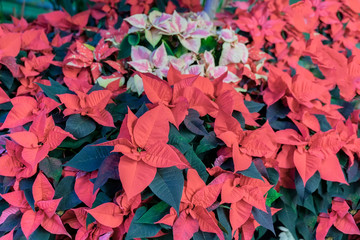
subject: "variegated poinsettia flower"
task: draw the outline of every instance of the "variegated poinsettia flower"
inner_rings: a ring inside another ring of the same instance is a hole
[[[205,30],[211,33],[211,35],[216,35],[216,30],[214,26],[213,22],[206,12],[204,11],[195,13],[194,12],[184,13],[184,17],[192,21],[198,22],[197,23],[197,28],[200,29]]]
[[[232,63],[246,63],[249,55],[247,47],[242,43],[239,42],[236,33],[231,29],[222,29],[220,32],[219,36],[219,40],[223,41],[222,50],[221,57],[220,55],[219,65],[224,66],[225,66]]]
[[[136,14],[129,17],[125,18],[125,21],[129,23],[131,27],[128,32],[128,33],[143,32],[144,30],[146,40],[154,47],[158,44],[161,39],[162,35],[162,31],[157,28],[154,27],[150,20],[150,19],[154,19],[157,15],[157,11],[153,11],[149,14],[149,18],[147,15],[143,14]]]
[[[138,46],[132,47],[131,54],[131,58],[133,60],[127,63],[132,66],[136,71],[143,73],[152,73],[156,75],[160,78],[166,76],[169,69],[169,63],[168,56],[164,44],[161,44],[153,53],[148,49],[142,46]]]
[[[143,92],[144,91],[143,82],[141,78],[138,74],[133,74],[135,75],[131,76],[127,82],[127,89],[133,92],[135,92],[140,96]]]
[[[205,76],[211,79],[215,79],[227,72],[227,76],[225,77],[223,81],[228,83],[231,82],[237,82],[241,79],[240,78],[230,71],[229,72],[227,66],[215,66],[215,61],[213,56],[210,51],[205,51],[204,55],[204,59],[206,68]]]
[[[206,16],[206,13],[204,13],[193,20],[189,17],[187,18],[180,15],[176,11],[171,15],[164,13],[153,11],[151,16],[149,16],[149,20],[153,26],[161,31],[163,35],[176,35],[183,46],[189,50],[193,52],[198,53],[201,45],[201,39],[206,38],[212,34],[214,27],[212,23],[207,21],[200,16]]]
[[[176,69],[183,74],[192,74],[197,75],[204,76],[204,64],[199,64],[197,60],[197,56],[198,55],[193,52],[189,52],[189,53],[184,54],[178,58],[177,58],[173,56],[168,56],[169,60],[169,63]]]

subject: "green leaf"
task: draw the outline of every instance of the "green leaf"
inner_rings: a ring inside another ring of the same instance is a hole
[[[137,222],[140,223],[149,224],[153,224],[158,221],[168,213],[170,208],[168,204],[163,201],[160,202],[153,206],[143,215],[141,217]]]
[[[143,206],[136,210],[135,215],[132,221],[127,234],[125,240],[128,240],[136,238],[144,238],[151,237],[157,234],[161,228],[161,226],[157,224],[148,224],[138,223],[138,220],[144,215],[147,210],[145,206]]]
[[[70,132],[76,139],[82,138],[88,135],[93,132],[96,128],[96,125],[94,121],[90,118],[85,116],[81,116],[80,114],[75,114],[70,116],[66,122],[66,124],[65,131]]]
[[[165,49],[166,49],[166,53],[171,56],[174,56],[174,54],[171,48],[167,42],[163,40],[162,43],[164,43]]]
[[[205,39],[201,39],[201,46],[199,52],[200,53],[204,53],[206,51],[210,51],[216,48],[217,44],[217,41],[213,38],[215,37],[210,36]]]
[[[301,0],[289,0],[289,4],[292,5],[300,1]]]
[[[185,157],[193,168],[197,171],[201,179],[205,182],[206,182],[209,175],[206,170],[206,167],[199,157],[196,154],[193,149],[189,149],[184,155]]]
[[[3,83],[9,90],[12,86],[14,81],[14,77],[13,77],[11,72],[7,69],[6,69],[3,67],[0,72],[0,82]]]
[[[279,221],[290,231],[293,236],[297,236],[295,228],[295,223],[297,218],[297,214],[296,213],[291,207],[286,204],[284,206],[277,214]]]
[[[187,47],[186,49],[183,45],[179,44],[179,45],[174,51],[176,57],[179,58],[183,55],[187,53],[188,52]]]
[[[122,59],[130,57],[131,53],[131,46],[128,40],[129,35],[127,35],[122,41],[119,48],[120,48],[119,52],[118,53],[118,57],[116,58],[121,59]]]
[[[216,209],[218,217],[219,223],[224,227],[225,231],[223,231],[224,233],[225,240],[230,240],[232,239],[232,235],[231,226],[228,220],[228,218],[225,213],[223,208],[220,207]]]
[[[324,115],[320,114],[314,114],[316,118],[317,118],[320,125],[320,130],[323,132],[325,132],[333,128],[331,126]]]
[[[32,178],[22,179],[20,182],[20,190],[23,190],[25,197],[32,209],[35,211],[35,201],[33,197],[32,189],[35,178],[33,176]]]
[[[180,133],[176,128],[174,125],[170,124],[169,139],[168,143],[172,145],[177,148],[180,152],[184,154],[186,152],[190,149],[191,149],[191,147],[186,140]]]
[[[44,240],[48,240],[50,237],[50,233],[45,230],[45,229],[40,226],[30,235],[29,240],[40,240],[38,239]]]
[[[314,201],[312,195],[309,195],[304,201],[303,203],[299,203],[300,206],[302,206],[310,211],[316,215],[317,213],[315,209]]]
[[[304,202],[307,197],[317,190],[321,180],[319,172],[317,171],[307,182],[305,187],[304,184],[299,174],[296,171],[295,178],[295,184],[298,195],[301,202]]]
[[[72,167],[82,171],[91,172],[97,170],[101,165],[105,158],[109,156],[111,151],[113,150],[113,146],[93,146],[96,144],[100,143],[104,141],[104,139],[100,139],[100,140],[86,146],[68,162],[63,166],[67,166]]]
[[[194,240],[215,240],[219,239],[216,234],[207,232],[199,231],[195,233],[194,232],[193,239]]]
[[[196,169],[200,177],[206,182],[207,179],[209,175],[208,174],[206,170],[206,168],[204,164],[201,160],[196,154],[190,144],[188,144],[187,140],[176,128],[176,127],[171,124],[170,126],[169,141],[168,143],[177,148],[180,152],[184,154],[185,157],[193,168]]]
[[[21,220],[22,216],[22,213],[19,211],[15,213],[10,215],[6,218],[5,222],[3,222],[0,226],[0,232],[6,232],[10,231],[18,225],[20,225]]]
[[[248,101],[244,100],[244,102],[246,106],[250,112],[250,113],[259,112],[265,105],[265,104],[252,101]]]
[[[282,194],[277,192],[275,189],[271,188],[267,193],[266,201],[266,205],[270,207],[271,207],[271,204],[280,197],[282,196]]]
[[[58,159],[57,158],[45,157],[39,164],[39,169],[43,171],[47,177],[51,178],[57,183],[59,180],[61,176],[62,172],[62,162]]]
[[[55,194],[54,199],[62,198],[58,207],[57,210],[64,211],[72,208],[83,202],[77,197],[77,196],[74,189],[75,179],[75,177],[69,176],[64,178],[63,178],[56,187],[55,190]]]
[[[138,31],[136,34],[129,34],[128,37],[128,41],[131,46],[135,46],[139,44],[140,40],[140,35]]]
[[[50,98],[60,103],[60,102],[57,96],[56,95],[58,94],[73,93],[66,87],[62,85],[58,82],[51,79],[49,79],[51,84],[51,86],[49,86],[39,83],[37,83],[46,95]]]
[[[293,210],[296,211],[297,201],[298,197],[297,193],[295,189],[289,189],[281,187],[280,188],[280,193],[282,194],[281,199],[283,202],[291,207],[292,207]]]
[[[245,176],[252,178],[259,179],[263,181],[264,181],[261,174],[259,172],[253,162],[252,162],[249,168],[245,170],[236,172],[239,173],[240,173]]]
[[[166,0],[167,1],[163,0],[155,0],[156,4],[157,7],[160,12],[165,12],[166,5],[168,1]]]
[[[267,212],[265,212],[254,207],[252,209],[252,213],[254,217],[255,220],[263,227],[269,230],[275,234],[275,232],[272,218],[270,206],[266,206]]]
[[[270,184],[275,185],[276,185],[279,179],[279,175],[278,171],[273,168],[267,168],[267,170],[269,178],[268,181],[269,179]]]
[[[314,215],[310,213],[307,211],[301,211],[300,213],[299,211],[299,216],[297,220],[296,221],[296,228],[301,235],[302,235],[304,239],[313,239],[313,231],[317,222],[317,215]],[[297,236],[292,235],[294,236],[296,240],[298,239]]]
[[[188,115],[186,116],[184,120],[184,124],[187,128],[188,130],[197,135],[206,136],[208,133],[203,125],[204,121],[200,119],[200,115],[199,114],[196,110],[190,109],[188,111]]]
[[[219,142],[215,135],[215,134],[214,130],[207,135],[202,138],[199,145],[197,146],[196,150],[196,154],[199,155],[213,149],[217,147]]]
[[[232,115],[240,124],[242,129],[246,128],[245,127],[245,120],[241,113],[242,112],[234,111],[233,111]]]
[[[183,190],[184,180],[182,171],[175,167],[171,167],[169,168],[159,168],[154,179],[149,186],[153,193],[162,200],[167,203],[175,209],[179,214],[179,210],[182,193]]]
[[[92,132],[94,133],[83,138],[76,140],[70,138],[66,138],[59,146],[59,148],[67,148],[76,149],[80,147],[86,143],[91,143],[95,133],[96,136],[96,132]]]
[[[105,184],[109,178],[115,179],[119,179],[119,175],[117,166],[118,166],[119,161],[120,157],[120,154],[116,153],[112,153],[107,157],[106,157],[99,168],[98,174],[96,179],[94,183],[94,188],[93,192],[94,192],[99,188]]]

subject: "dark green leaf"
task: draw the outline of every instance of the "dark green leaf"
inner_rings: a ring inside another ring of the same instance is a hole
[[[318,114],[314,114],[317,119],[318,119],[320,126],[320,130],[323,132],[325,132],[333,128],[331,126],[324,115]]]
[[[225,213],[223,208],[219,207],[216,210],[218,217],[219,223],[225,228],[226,232],[224,230],[224,234],[225,240],[230,240],[232,239],[232,235],[231,226],[228,220],[228,218]]]
[[[66,138],[59,146],[59,148],[67,148],[76,149],[87,143],[90,143],[95,135],[96,135],[96,132],[93,132],[93,134],[91,134],[83,138],[76,140],[70,138]]]
[[[43,227],[40,226],[30,235],[29,240],[48,240],[50,237],[50,233],[43,228]]]
[[[302,0],[289,0],[289,4],[292,5]]]
[[[155,0],[157,8],[158,8],[160,12],[165,12],[166,4],[167,4],[167,0],[166,1],[166,2],[163,0]]]
[[[84,116],[82,116],[79,114],[75,114],[70,116],[66,122],[66,124],[65,131],[70,132],[76,139],[82,138],[88,135],[93,132],[96,128],[96,125],[94,121],[88,117]]]
[[[245,120],[241,113],[242,112],[234,111],[232,114],[232,115],[240,124],[242,129],[246,128],[245,127]]]
[[[15,227],[20,224],[21,218],[22,218],[22,214],[19,210],[17,213],[9,215],[4,222],[0,225],[0,232],[6,232],[10,231]]]
[[[153,206],[143,215],[141,217],[137,222],[140,223],[149,224],[153,224],[158,221],[163,217],[169,212],[170,206],[166,203],[162,201]]]
[[[109,196],[114,196],[118,191],[122,190],[122,187],[119,181],[119,180],[108,179],[108,180],[104,185],[99,188]]]
[[[171,167],[169,168],[159,168],[154,179],[149,186],[153,193],[162,200],[167,203],[171,206],[179,213],[180,202],[182,194],[184,182],[182,171],[175,167]]]
[[[25,197],[32,209],[35,211],[35,205],[34,207],[35,201],[33,197],[32,189],[35,178],[33,177],[31,178],[24,179],[20,181],[20,190],[23,190]]]
[[[189,149],[184,155],[190,164],[192,168],[196,169],[201,179],[205,182],[206,182],[209,175],[206,170],[206,168],[204,164],[201,160],[196,154],[193,149]]]
[[[206,168],[204,164],[201,160],[196,154],[190,144],[188,144],[187,139],[177,130],[175,126],[171,125],[170,126],[169,141],[168,143],[175,147],[182,153],[183,153],[185,157],[193,168],[196,169],[199,174],[200,177],[206,182],[208,175]]]
[[[128,40],[129,35],[128,35],[121,41],[120,48],[120,49],[118,53],[118,59],[123,59],[129,57],[130,57],[131,53],[131,46]]]
[[[297,215],[295,211],[289,206],[285,204],[284,206],[277,214],[279,221],[288,229],[293,236],[297,236],[295,228],[295,224],[297,217]]]
[[[275,185],[276,185],[279,179],[279,173],[273,168],[267,168],[267,170],[269,178],[268,181],[269,179],[270,184]]]
[[[347,170],[348,183],[352,183],[357,182],[360,178],[360,172],[359,163],[355,160],[352,166],[349,168]]]
[[[94,192],[99,188],[104,185],[109,178],[118,179],[119,179],[118,168],[118,166],[117,168],[119,162],[120,156],[118,153],[111,153],[102,163],[99,169],[97,177],[94,183]]]
[[[44,172],[47,177],[51,178],[57,183],[59,180],[61,176],[62,172],[62,162],[58,159],[57,158],[45,157],[39,164],[39,168]]]
[[[304,201],[303,203],[300,202],[299,205],[304,207],[310,211],[315,214],[317,214],[316,210],[315,209],[314,201],[312,195],[309,195]],[[300,199],[298,200],[300,201]]]
[[[60,103],[60,102],[57,96],[56,95],[58,94],[73,93],[66,87],[62,85],[58,82],[51,79],[50,80],[51,86],[49,86],[39,83],[37,83],[46,95],[50,98]]]
[[[128,37],[128,41],[131,46],[135,46],[139,44],[140,40],[140,34],[138,32],[135,34],[129,34]]]
[[[250,113],[259,112],[265,105],[264,103],[260,103],[252,101],[248,101],[244,100],[244,102],[246,106],[250,112]]]
[[[188,151],[191,147],[186,140],[179,132],[174,125],[170,124],[169,140],[169,144],[173,145],[175,147],[183,154]]]
[[[263,227],[269,230],[275,234],[275,232],[272,218],[270,206],[266,206],[267,212],[265,212],[254,207],[252,209],[252,213],[256,221]]]
[[[333,182],[327,181],[327,190],[328,194],[332,197],[340,197],[346,199],[347,199],[348,194],[350,193],[349,190],[350,190],[349,186],[346,185],[341,183],[335,182]]]
[[[63,166],[69,166],[83,171],[90,172],[97,170],[101,165],[105,158],[109,156],[111,151],[113,150],[113,147],[109,146],[95,146],[93,145],[98,144],[105,141],[103,140],[105,139],[99,139],[99,140],[93,143],[86,146],[68,162]]]
[[[286,121],[285,119],[290,110],[288,107],[283,105],[281,100],[278,101],[267,108],[266,117],[267,121],[268,120],[271,127],[278,130],[288,129],[288,128],[297,130],[297,128],[295,124],[290,121]]]
[[[194,233],[193,238],[193,240],[215,240],[219,239],[216,234],[207,232],[197,231],[199,232]]]
[[[236,172],[239,173],[240,173],[245,176],[252,178],[259,179],[263,181],[264,181],[261,174],[259,172],[253,162],[252,162],[249,168],[245,170]]]
[[[305,187],[304,184],[299,174],[296,171],[295,178],[295,184],[298,195],[301,202],[305,202],[303,201],[310,195],[317,190],[321,180],[320,175],[317,171],[307,182]]]
[[[213,130],[212,132],[211,132],[202,138],[199,144],[196,149],[196,154],[199,155],[203,153],[213,149],[217,147],[219,143],[219,140],[216,138],[215,133]]]
[[[138,117],[139,118],[145,113],[149,110],[146,105],[144,101],[143,103],[135,114],[137,118]]]
[[[121,121],[123,120],[128,111],[127,108],[127,103],[120,103],[118,104],[109,104],[106,106],[106,110],[112,115],[114,122]]]
[[[258,171],[259,171],[260,174],[267,179],[269,179],[269,176],[266,168],[264,164],[262,159],[257,157],[255,158],[253,158],[253,163]]]
[[[188,111],[188,115],[185,117],[184,122],[184,123],[188,130],[195,134],[203,136],[207,135],[208,133],[203,125],[204,121],[200,119],[200,115],[199,114],[196,110],[190,109]]]
[[[278,191],[282,194],[281,199],[284,203],[292,207],[295,212],[296,209],[298,196],[296,190],[294,189],[289,189],[281,187],[280,186],[280,191]]]
[[[14,81],[14,77],[13,77],[11,72],[7,69],[4,67],[3,66],[0,72],[0,82],[3,83],[9,90],[12,86]]]
[[[157,234],[161,228],[160,225],[156,224],[146,224],[138,223],[137,221],[144,215],[147,210],[144,206],[136,210],[135,215],[132,221],[127,234],[125,240],[128,240],[136,238],[144,238],[151,237]]]
[[[82,202],[77,196],[74,190],[75,178],[76,177],[69,176],[64,178],[63,178],[56,187],[55,190],[55,194],[54,199],[62,198],[62,199],[57,209],[57,210],[64,211],[72,208],[76,206]]]

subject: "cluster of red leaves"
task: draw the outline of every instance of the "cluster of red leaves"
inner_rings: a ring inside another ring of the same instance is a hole
[[[63,10],[40,15],[33,23],[13,18],[13,23],[0,24],[0,151],[0,239],[49,239],[52,234],[60,238],[91,239],[131,239],[135,238],[184,239],[198,238],[215,239],[269,239],[280,232],[273,226],[286,226],[295,239],[323,239],[327,236],[360,235],[359,178],[360,140],[359,136],[360,52],[357,46],[360,36],[358,32],[360,5],[356,0],[304,0],[290,4],[288,0],[232,2],[233,12],[219,14],[217,23],[223,30],[219,36],[202,39],[198,57],[212,59],[206,68],[215,70],[215,64],[226,58],[216,53],[217,49],[237,51],[245,44],[250,54],[242,49],[243,60],[225,59],[227,69],[239,79],[231,82],[224,81],[228,73],[215,77],[181,73],[171,65],[165,80],[149,73],[141,73],[131,69],[129,48],[137,45],[154,50],[142,34],[143,29],[129,34],[130,23],[121,20],[131,14],[148,13],[153,6],[170,14],[177,10],[202,10],[199,1],[172,1],[94,0],[90,9],[72,16]],[[162,56],[180,51],[176,38],[164,35],[157,48],[163,51]],[[144,92],[140,97],[125,88],[132,74],[140,75]],[[196,20],[184,21],[191,26]],[[232,29],[240,29],[233,37]]]

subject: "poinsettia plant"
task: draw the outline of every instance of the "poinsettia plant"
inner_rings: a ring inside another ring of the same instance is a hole
[[[0,26],[0,239],[203,239],[358,239],[360,234],[360,170],[359,166],[360,148],[360,59],[358,26],[360,22],[360,5],[357,1],[339,0],[262,1],[255,0],[227,2],[214,17],[210,2],[175,0],[168,1],[91,0],[86,11],[75,13],[69,8],[40,15],[31,24],[22,18]]]

